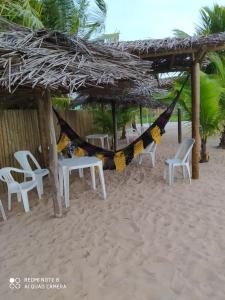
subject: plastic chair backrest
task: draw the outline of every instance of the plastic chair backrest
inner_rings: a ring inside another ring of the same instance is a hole
[[[183,141],[178,149],[176,154],[175,156],[176,160],[178,157],[183,162],[181,163],[186,163],[189,159],[193,145],[194,145],[195,141],[193,138],[188,138]]]
[[[138,134],[138,130],[133,128],[127,128],[126,130],[126,134]]]
[[[36,159],[30,151],[18,151],[14,153],[14,155],[16,159],[24,170],[27,170],[32,171],[32,168],[28,160],[29,157],[33,162],[37,168],[37,169],[41,169],[40,165],[39,164]]]
[[[1,180],[9,185],[15,182],[16,182],[13,177],[11,173],[11,171],[14,171],[14,168],[6,167],[1,169],[0,170],[0,180]]]

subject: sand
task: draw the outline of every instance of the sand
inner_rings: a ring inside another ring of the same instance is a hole
[[[40,300],[73,300],[131,300],[225,300],[225,151],[214,148],[218,143],[218,137],[209,140],[210,162],[201,166],[201,179],[190,184],[179,178],[173,186],[168,186],[163,179],[164,160],[173,155],[177,148],[176,131],[170,127],[157,150],[156,168],[150,168],[148,159],[144,159],[141,166],[133,163],[127,167],[124,174],[119,174],[114,171],[105,171],[107,194],[107,201],[102,200],[98,189],[93,191],[90,185],[90,177],[87,171],[84,179],[79,179],[75,173],[71,180],[71,209],[61,220],[52,217],[52,204],[47,180],[45,184],[45,194],[42,201],[38,202],[36,192],[30,193],[30,200],[32,213],[27,215],[23,211],[22,206],[14,201],[12,213],[8,213],[8,221],[0,224],[0,299],[5,300]],[[62,289],[9,289],[9,277],[18,277],[22,279],[29,277],[50,277],[57,278],[67,286]],[[186,126],[184,136],[190,135],[190,129]],[[6,195],[2,195],[3,204],[6,208]]]

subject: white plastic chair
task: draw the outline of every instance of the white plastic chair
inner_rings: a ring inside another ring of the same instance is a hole
[[[137,129],[132,128],[128,128],[127,130],[126,128],[126,140],[127,144],[128,144],[140,136],[140,134]]]
[[[47,169],[42,169],[36,159],[32,154],[30,151],[18,151],[14,153],[14,155],[16,159],[24,170],[33,171],[36,177],[37,183],[37,187],[38,193],[39,195],[43,195],[43,177],[49,174],[49,170]],[[30,158],[33,162],[37,169],[33,170],[29,163],[28,158]],[[24,178],[25,180],[31,176],[29,174],[25,174]]]
[[[147,156],[151,158],[151,162],[153,169],[155,166],[155,156],[156,152],[157,144],[153,141],[149,146],[145,148],[143,152],[139,154],[139,164],[143,163],[142,162],[142,158],[145,156]]]
[[[0,180],[1,180],[7,184],[8,190],[8,210],[11,210],[11,195],[16,192],[18,202],[21,202],[21,195],[22,197],[25,212],[29,212],[30,211],[29,206],[28,196],[28,192],[32,189],[37,186],[37,183],[34,172],[14,168],[7,167],[5,168],[0,169]],[[12,177],[12,172],[20,173],[30,175],[28,176],[32,178],[30,181],[20,183],[14,180],[13,175]],[[39,193],[39,198],[40,200],[41,196]]]
[[[2,216],[3,220],[6,221],[7,220],[6,216],[3,205],[2,206],[2,202],[0,199],[0,209]]]
[[[191,138],[188,138],[183,141],[179,147],[175,156],[171,159],[166,160],[165,163],[166,166],[164,172],[164,179],[168,179],[169,185],[170,185],[175,182],[174,181],[175,169],[177,167],[182,167],[183,175],[184,180],[186,177],[186,170],[189,180],[190,184],[191,182],[191,177],[190,164],[189,162],[192,148],[195,142],[195,140]]]

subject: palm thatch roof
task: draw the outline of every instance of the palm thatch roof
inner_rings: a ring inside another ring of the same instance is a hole
[[[97,93],[95,89],[93,94],[90,90],[88,94],[85,91],[73,100],[71,102],[70,107],[74,107],[78,105],[95,104],[95,103],[104,104],[108,104],[115,103],[119,106],[138,106],[140,105],[145,107],[156,108],[164,107],[164,104],[154,98],[153,94],[157,92],[163,92],[163,89],[157,88],[155,84],[154,88],[153,86],[139,87],[125,89],[119,93],[115,93],[109,92],[105,93],[100,89]]]
[[[188,70],[192,66],[193,60],[201,61],[204,57],[207,52],[214,51],[218,51],[225,50],[225,33],[219,33],[206,36],[197,36],[182,38],[175,38],[153,39],[119,42],[110,45],[116,48],[138,56],[143,59],[148,60],[153,62],[152,67],[153,72],[158,73],[163,72]]]
[[[7,91],[10,93],[14,92],[18,87],[27,88],[35,88],[48,89],[52,91],[59,91],[68,93],[83,89],[97,86],[116,85],[125,81],[133,82],[140,84],[149,80],[147,73],[151,67],[151,62],[145,62],[130,54],[114,48],[108,45],[101,45],[76,38],[69,37],[62,33],[58,32],[50,32],[46,30],[34,31],[10,23],[4,19],[0,17],[0,27],[4,29],[0,34],[0,93]]]

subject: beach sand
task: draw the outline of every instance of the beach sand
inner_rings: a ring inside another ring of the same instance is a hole
[[[173,186],[168,186],[163,179],[164,160],[174,155],[177,148],[176,130],[170,127],[162,139],[162,144],[157,147],[156,168],[150,168],[148,159],[144,159],[141,167],[134,162],[128,166],[123,174],[112,171],[105,171],[107,201],[102,200],[99,190],[91,190],[89,171],[85,173],[85,179],[80,179],[73,173],[71,180],[71,208],[62,219],[52,218],[52,203],[47,180],[45,182],[45,195],[39,203],[36,191],[30,193],[31,214],[25,214],[21,205],[14,201],[12,212],[8,213],[8,221],[0,224],[0,299],[5,300],[73,300],[188,300],[225,300],[225,150],[217,149],[218,137],[209,140],[210,162],[201,165],[201,178],[190,183],[181,180],[181,174]],[[60,282],[67,284],[65,289],[9,289],[9,281],[11,277],[25,278],[30,277],[48,277],[59,278]],[[185,127],[184,136],[189,136],[191,128]],[[6,195],[2,195],[2,200],[6,209]]]

